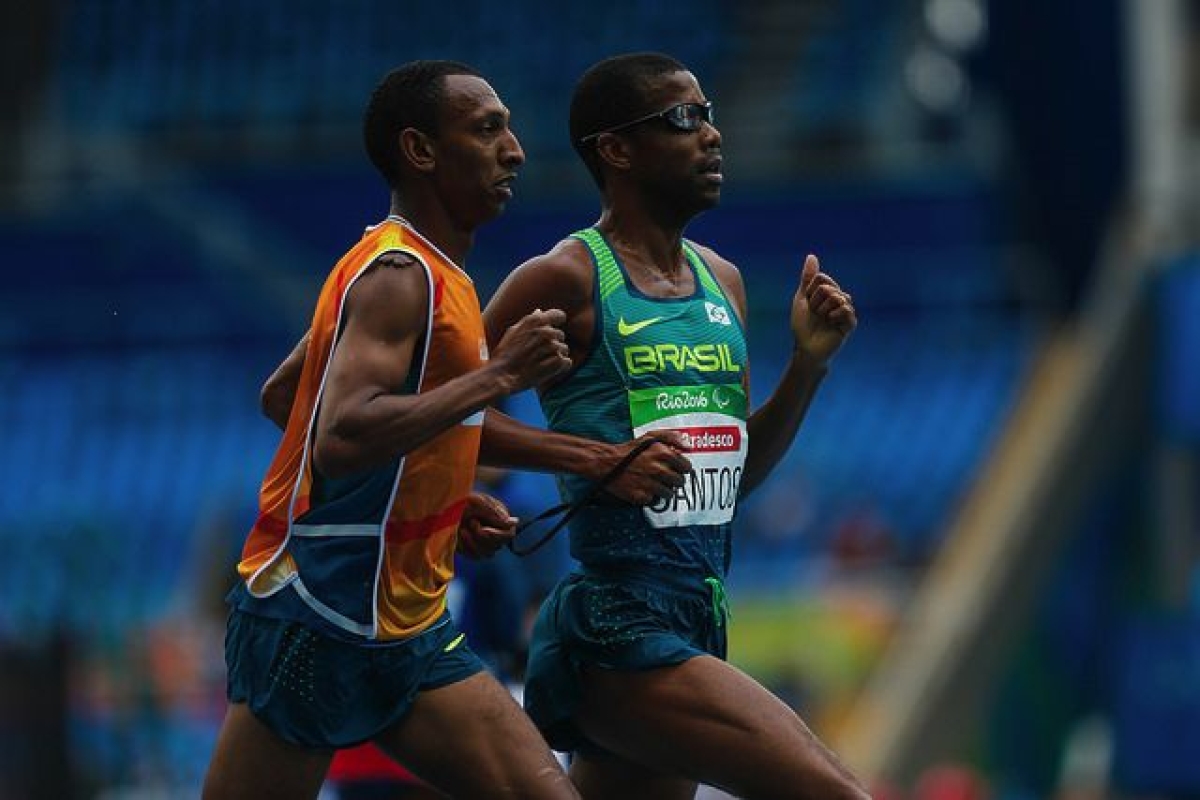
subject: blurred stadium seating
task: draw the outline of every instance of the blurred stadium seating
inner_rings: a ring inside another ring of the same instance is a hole
[[[753,399],[766,399],[790,349],[786,313],[804,253],[812,251],[854,296],[862,323],[827,379],[794,448],[740,513],[733,576],[733,655],[824,728],[840,725],[892,637],[999,448],[1054,335],[1075,324],[1121,177],[1120,93],[1075,91],[1092,69],[1101,88],[1120,70],[1121,54],[1060,73],[1021,73],[1015,63],[1109,53],[1119,2],[1097,2],[1081,32],[1068,0],[1048,3],[1036,22],[1005,5],[963,0],[766,0],[754,4],[618,0],[600,7],[535,1],[402,4],[384,2],[80,0],[40,5],[0,37],[26,57],[16,122],[0,126],[0,253],[6,284],[0,299],[0,482],[0,677],[0,797],[194,797],[223,708],[222,602],[277,434],[257,410],[260,383],[306,327],[317,285],[349,241],[384,212],[385,191],[360,154],[359,123],[364,98],[384,70],[413,57],[455,57],[480,67],[508,104],[529,160],[506,218],[482,230],[470,266],[484,299],[509,269],[595,217],[595,198],[565,136],[566,103],[578,73],[605,54],[642,49],[666,50],[690,64],[717,105],[729,174],[724,205],[688,230],[739,263],[749,286]],[[1148,420],[1112,420],[1082,438],[1121,438],[1081,491],[1087,498],[1046,537],[1074,543],[1028,564],[1031,622],[1009,651],[996,651],[998,678],[965,741],[1001,798],[1047,796],[1067,730],[1082,713],[1100,712],[1114,727],[1116,783],[1167,795],[1200,791],[1186,758],[1151,748],[1147,719],[1190,735],[1195,697],[1170,698],[1166,678],[1143,686],[1142,674],[1197,676],[1194,642],[1200,586],[1193,550],[1179,559],[1187,602],[1123,601],[1123,583],[1154,584],[1153,558],[1142,553],[1124,573],[1112,564],[1156,518],[1142,464],[1171,472],[1187,497],[1198,497],[1197,260],[1183,254],[1136,290],[1157,322],[1144,345],[1154,390]],[[1047,631],[1103,663],[1086,675],[1027,656]],[[549,505],[550,480],[522,475],[506,485],[514,508]],[[1038,150],[1039,119],[1020,99],[1031,96],[1056,114]],[[1106,391],[1141,394],[1143,373],[1127,370]],[[1033,701],[1056,685],[1063,702],[1041,717]],[[1144,502],[1108,505],[1131,482]],[[17,702],[40,674],[40,706]],[[530,395],[514,400],[517,415],[536,420]],[[58,752],[66,770],[28,755]],[[1115,630],[1125,648],[1098,645]],[[918,786],[916,769],[892,778]]]

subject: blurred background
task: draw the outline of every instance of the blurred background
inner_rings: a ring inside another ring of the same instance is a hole
[[[688,230],[739,264],[748,282],[754,396],[771,392],[789,346],[785,309],[809,251],[855,296],[861,325],[834,365],[788,458],[740,512],[731,580],[731,658],[784,697],[887,798],[1200,798],[1200,249],[1196,201],[1200,136],[1200,8],[1190,0],[693,0],[610,0],[606,4],[275,0],[62,0],[0,7],[5,109],[0,118],[0,434],[0,799],[196,797],[224,708],[223,599],[278,433],[257,409],[260,384],[306,328],[320,282],[344,250],[387,211],[387,191],[361,151],[360,116],[368,93],[387,69],[416,57],[456,58],[480,67],[509,106],[528,158],[507,215],[482,230],[469,265],[485,299],[508,269],[597,218],[598,199],[565,134],[573,81],[595,60],[619,52],[660,49],[687,62],[716,106],[727,160],[724,202]],[[454,597],[478,647],[508,679],[519,682],[526,614],[569,561],[560,542],[534,560],[466,564]],[[557,502],[547,476],[488,476],[521,514]],[[525,394],[509,410],[537,422],[537,400]]]

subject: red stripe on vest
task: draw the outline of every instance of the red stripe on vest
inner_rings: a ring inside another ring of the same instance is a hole
[[[386,527],[385,536],[387,541],[393,544],[425,538],[446,527],[458,524],[467,501],[465,497],[437,513],[419,520],[401,521],[389,521]]]
[[[266,514],[260,514],[256,520],[253,527],[258,530],[269,535],[281,535],[286,533],[288,529],[288,525],[286,521],[277,519]]]
[[[434,283],[434,291],[433,308],[436,310],[440,308],[445,288],[443,277],[437,276]]]

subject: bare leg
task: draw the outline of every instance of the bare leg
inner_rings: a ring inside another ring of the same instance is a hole
[[[575,719],[585,734],[597,744],[627,760],[718,787],[740,797],[767,800],[778,798],[819,798],[823,800],[863,800],[869,796],[864,788],[789,707],[744,673],[719,659],[704,655],[670,667],[641,671],[620,671],[592,668],[584,671],[584,697]],[[597,758],[587,766],[588,773],[605,772],[608,768]]]
[[[487,673],[478,673],[471,678],[419,694],[410,713],[375,740],[377,744],[435,787],[457,798],[576,798],[580,797],[536,728],[504,687]]]
[[[203,789],[203,799],[210,800],[294,800],[301,798],[316,798],[333,755],[330,751],[308,749],[286,742],[255,717],[244,703],[230,704],[218,738]]]
[[[570,765],[570,777],[585,800],[693,800],[697,787],[696,782],[663,773],[612,755],[594,757],[577,754]]]

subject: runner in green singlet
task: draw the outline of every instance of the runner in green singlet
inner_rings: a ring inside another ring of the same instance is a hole
[[[571,551],[582,567],[560,582],[542,607],[533,635],[525,696],[527,709],[554,748],[574,752],[570,775],[586,798],[692,798],[699,782],[717,786],[744,798],[865,798],[863,786],[813,734],[797,714],[746,674],[725,663],[727,612],[723,582],[729,566],[731,524],[738,497],[761,482],[788,449],[831,360],[857,323],[850,298],[810,255],[804,262],[790,315],[794,352],[772,397],[748,414],[745,286],[736,267],[709,248],[684,240],[683,231],[694,216],[718,204],[722,182],[721,135],[713,124],[712,107],[686,66],[660,54],[634,54],[601,61],[581,77],[572,100],[570,126],[573,142],[601,189],[603,212],[594,227],[577,232],[510,274],[484,312],[489,340],[534,308],[561,308],[573,367],[566,375],[539,389],[552,436],[545,441],[508,432],[502,447],[528,446],[527,463],[546,463],[553,436],[569,435],[616,444],[651,435],[688,457],[691,472],[664,471],[643,506],[612,504],[583,507],[570,523]],[[565,500],[577,499],[590,483],[574,474],[560,475]],[[484,430],[484,451],[502,429],[498,425]]]

